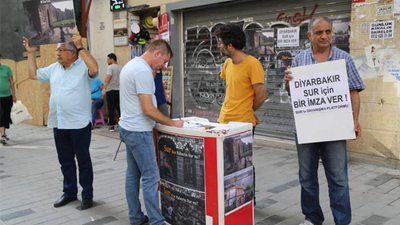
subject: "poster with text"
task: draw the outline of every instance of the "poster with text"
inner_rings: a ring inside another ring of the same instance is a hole
[[[162,132],[158,132],[158,146],[159,160],[160,178],[183,187],[201,191],[205,191],[204,170],[204,139],[184,136],[180,136]]]
[[[23,26],[25,34],[30,41],[31,45],[41,45],[59,43],[70,42],[73,34],[73,30],[75,23],[74,5],[73,0],[32,0],[23,2]]]
[[[289,82],[292,102],[292,105],[297,133],[298,140],[299,144],[328,141],[351,139],[355,138],[354,125],[347,73],[345,59],[292,68],[293,81]]]
[[[253,167],[250,167],[224,177],[224,206],[226,214],[252,201],[254,197],[253,171]]]
[[[205,218],[205,192],[200,192],[195,190],[184,188],[161,179],[160,185],[161,201],[161,211],[166,220],[169,224],[178,225],[206,225]]]
[[[253,166],[252,161],[252,142],[253,144],[252,132],[247,132],[228,137],[223,140],[224,164],[224,174],[225,176],[236,172],[243,169]]]
[[[298,47],[299,45],[300,29],[299,27],[296,27],[292,28],[279,28],[277,31],[277,47]]]
[[[393,21],[388,21],[374,22],[370,23],[370,39],[378,39],[393,38],[394,36],[394,21],[392,20]]]
[[[376,15],[379,16],[391,15],[392,13],[392,4],[387,4],[389,5],[385,5],[377,6],[376,9]]]
[[[400,0],[394,0],[393,7],[393,17],[400,17]]]

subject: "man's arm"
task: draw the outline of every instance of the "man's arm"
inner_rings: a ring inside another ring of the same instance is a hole
[[[104,89],[102,89],[102,97],[103,99],[106,93],[107,86],[108,86],[112,77],[112,76],[111,74],[107,74],[107,75],[104,81],[103,86],[104,84]]]
[[[98,72],[98,65],[96,61],[91,55],[88,50],[84,49],[85,50],[81,50],[79,53],[80,58],[83,60],[88,68],[89,73],[89,77],[94,78],[94,77]],[[82,47],[83,47],[82,38],[77,28],[75,27],[73,30],[73,35],[71,39],[74,44],[78,49]]]
[[[253,105],[253,110],[255,111],[264,103],[267,98],[267,96],[265,88],[265,84],[259,83],[255,84],[253,84],[253,88],[255,92],[254,100]]]
[[[352,105],[353,112],[354,126],[355,126],[356,138],[354,139],[359,139],[361,136],[361,127],[358,120],[360,108],[360,99],[359,95],[358,90],[351,90],[350,93]]]
[[[36,53],[37,47],[35,46],[30,46],[29,39],[28,41],[27,37],[23,37],[23,42],[24,46],[28,53],[28,58],[27,62],[28,66],[28,74],[30,79],[36,79],[37,81],[37,76],[36,72],[38,68],[37,66],[36,59]]]
[[[153,120],[159,123],[170,126],[178,127],[182,127],[184,122],[183,120],[173,120],[165,116],[156,108],[153,105],[152,95],[150,94],[140,94],[139,96],[141,104],[144,114],[151,118]]]

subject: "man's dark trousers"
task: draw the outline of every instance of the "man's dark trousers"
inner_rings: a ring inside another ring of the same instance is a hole
[[[91,138],[91,122],[85,128],[79,129],[60,129],[54,128],[54,135],[58,158],[64,178],[63,190],[65,197],[76,197],[78,189],[77,186],[77,179],[75,157],[76,156],[79,168],[79,182],[83,189],[82,194],[82,198],[93,198],[93,169],[89,149]]]
[[[106,92],[106,96],[108,112],[109,120],[109,125],[116,125],[116,121],[115,114],[116,116],[115,110],[116,108],[117,112],[117,115],[120,116],[120,106],[119,95],[119,91],[117,90],[111,90]]]

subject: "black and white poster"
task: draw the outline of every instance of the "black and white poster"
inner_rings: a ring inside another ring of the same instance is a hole
[[[394,21],[392,20],[390,21],[383,21],[370,23],[370,39],[378,39],[393,38],[394,36]]]
[[[175,225],[206,225],[205,218],[205,192],[201,192],[185,188],[178,186],[166,181],[161,180],[160,190],[161,196],[161,210],[163,215],[168,223]]]
[[[253,167],[252,160],[252,146],[253,140],[251,132],[247,132],[233,136],[228,137],[224,139],[223,143],[224,161],[224,176],[228,175],[249,167]]]
[[[73,0],[32,0],[23,2],[24,14],[23,12],[24,20],[24,31],[29,40],[32,45],[39,45],[59,43],[70,42],[73,32],[72,32],[75,25],[75,20]]]
[[[300,28],[298,27],[295,27],[291,28],[279,28],[277,31],[277,47],[297,47],[299,46]]]
[[[181,136],[160,132],[158,132],[158,148],[159,156],[160,178],[186,188],[193,189],[199,191],[205,191],[204,184],[204,139]]]
[[[254,196],[253,175],[253,167],[250,167],[224,177],[224,185],[225,213],[228,213],[233,210],[253,200]]]
[[[297,67],[291,69],[294,79],[289,82],[291,94],[292,104],[297,134],[298,144],[351,139],[355,138],[353,115],[345,60],[341,59],[333,61]]]

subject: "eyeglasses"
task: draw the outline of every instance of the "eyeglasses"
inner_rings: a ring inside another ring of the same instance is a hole
[[[63,52],[72,51],[74,50],[68,49],[56,49],[55,51],[56,53],[59,52]]]

